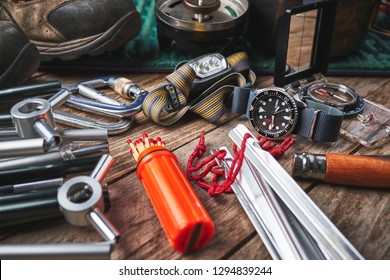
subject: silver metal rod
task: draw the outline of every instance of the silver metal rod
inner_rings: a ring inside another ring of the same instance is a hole
[[[107,218],[104,214],[99,208],[95,208],[95,209],[87,214],[87,218],[92,225],[99,233],[102,237],[108,241],[116,241],[120,237],[120,233],[119,232],[115,227]]]
[[[100,184],[102,182],[107,173],[114,162],[114,161],[113,157],[108,154],[104,154],[106,155],[102,155],[102,156],[94,169],[91,174],[90,177],[97,180]]]
[[[0,141],[7,141],[20,139],[20,137],[16,131],[16,129],[14,128],[3,128],[5,129],[0,129]]]
[[[87,156],[90,156],[101,155],[109,153],[109,145],[107,144],[101,144],[99,145],[98,145],[83,147],[72,150],[72,152],[75,158],[79,158]]]
[[[89,129],[77,129],[65,130],[59,131],[60,134],[62,138],[62,142],[65,143],[75,142],[88,141],[108,142],[108,133],[107,129],[98,129],[93,128]]]
[[[61,138],[60,134],[56,131],[48,124],[43,120],[41,119],[34,122],[33,126],[34,128],[42,138],[44,138],[47,142],[48,147],[53,148],[58,146],[61,142]]]
[[[59,151],[55,151],[47,153],[41,155],[37,155],[15,158],[3,161],[0,161],[0,170],[2,171],[28,167],[36,165],[52,163],[56,163],[76,158],[74,152],[79,155],[87,156],[89,151],[91,154],[94,154],[102,149],[102,146],[98,145],[95,149],[91,147],[81,148],[75,148],[67,147],[63,148]]]
[[[48,148],[45,139],[40,138],[30,139],[21,139],[17,139],[19,140],[5,141],[0,142],[0,158],[4,158],[24,156],[43,154],[47,152]]]
[[[47,100],[50,102],[50,105],[53,110],[59,107],[68,100],[71,95],[71,91],[68,90],[64,88],[65,89],[62,89],[57,93]]]
[[[0,259],[40,259],[38,260],[47,259],[61,259],[65,260],[82,259],[92,260],[97,259],[110,259],[110,255],[113,249],[113,242],[106,242],[84,243],[72,243],[40,244],[14,244],[6,245],[4,244],[0,245]]]
[[[318,207],[300,187],[277,161],[274,157],[260,147],[253,135],[247,141],[245,153],[245,157],[260,173],[266,181],[297,219],[316,241],[327,259],[364,259],[360,254]],[[247,128],[243,125],[238,125],[228,134],[238,146],[241,144],[245,134],[247,133],[251,134]]]
[[[20,193],[35,190],[47,189],[52,188],[56,188],[62,185],[65,179],[61,178],[54,178],[56,179],[51,179],[39,181],[25,183],[17,184],[14,185],[13,188],[14,193]]]

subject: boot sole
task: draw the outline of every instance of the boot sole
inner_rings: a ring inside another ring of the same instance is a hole
[[[36,47],[31,43],[27,43],[23,48],[18,55],[12,64],[3,75],[0,76],[0,85],[3,87],[7,87],[20,84],[27,80],[38,70],[40,63],[39,57],[39,53]]]
[[[134,38],[139,33],[141,26],[141,20],[138,12],[133,11],[122,18],[106,32],[89,37],[60,43],[52,43],[32,41],[37,47],[42,61],[47,61],[55,59],[68,60],[76,59],[86,54],[93,56],[99,55],[107,51],[115,49]]]

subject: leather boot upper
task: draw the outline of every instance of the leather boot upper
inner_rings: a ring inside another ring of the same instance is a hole
[[[11,22],[7,21],[0,20],[0,75],[6,71],[13,63],[19,54],[19,53],[29,42],[22,30],[15,24]]]
[[[134,4],[129,0],[32,0],[28,1],[24,0],[1,0],[0,2],[7,10],[14,20],[23,30],[30,40],[40,42],[61,42],[79,39],[99,34],[107,30],[116,22],[125,15],[135,10]]]

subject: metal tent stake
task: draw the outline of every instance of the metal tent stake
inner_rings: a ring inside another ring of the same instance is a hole
[[[360,254],[284,169],[271,154],[261,149],[255,138],[255,136],[247,140],[244,163],[240,173],[232,187],[271,255],[274,259],[364,259]],[[238,125],[228,134],[237,145],[241,145],[245,134],[251,132],[243,125]],[[228,169],[229,163],[229,157],[220,164]]]

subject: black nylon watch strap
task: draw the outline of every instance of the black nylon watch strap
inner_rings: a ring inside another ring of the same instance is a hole
[[[334,107],[319,103],[308,100],[306,101],[307,107],[305,108],[300,108],[299,111],[298,122],[293,132],[292,133],[308,138],[311,140],[327,142],[333,142],[337,140],[339,135],[340,130],[343,119],[343,112],[338,109]]]

